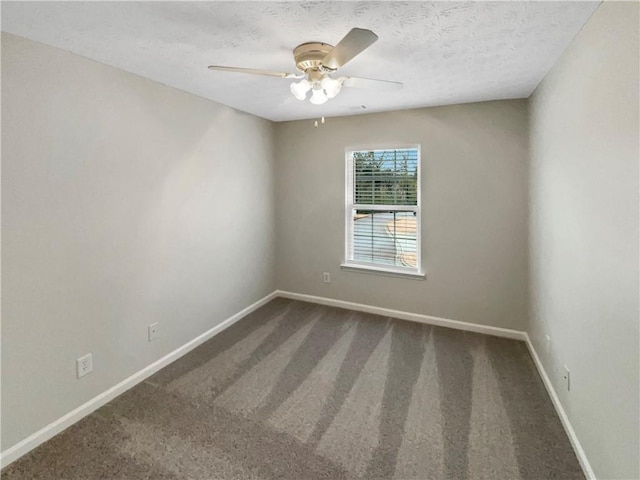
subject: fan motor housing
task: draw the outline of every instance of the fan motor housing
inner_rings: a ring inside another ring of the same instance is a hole
[[[293,51],[293,53],[297,69],[308,74],[307,70],[313,70],[320,71],[322,68],[322,60],[333,48],[333,46],[329,44],[318,42],[308,42],[297,46]]]

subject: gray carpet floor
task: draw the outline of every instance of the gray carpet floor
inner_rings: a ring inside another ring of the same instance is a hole
[[[582,471],[523,342],[426,325],[284,299],[277,298],[3,470],[2,479],[296,479],[583,479]]]

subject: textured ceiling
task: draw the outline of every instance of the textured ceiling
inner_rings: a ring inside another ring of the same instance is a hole
[[[185,2],[10,2],[2,1],[2,30],[52,45],[274,121],[312,118],[499,99],[528,97],[597,7],[598,2]],[[352,27],[369,28],[378,34],[379,41],[340,70],[340,74],[405,82],[404,90],[396,92],[380,92],[345,87],[337,97],[320,106],[296,100],[289,92],[289,80],[206,70],[209,64],[229,65],[291,72],[295,71],[291,50],[300,43],[314,41],[336,44]]]

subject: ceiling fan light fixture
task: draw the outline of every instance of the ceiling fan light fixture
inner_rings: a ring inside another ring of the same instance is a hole
[[[290,89],[292,93],[297,99],[302,101],[306,99],[306,95],[308,91],[312,88],[311,85],[307,79],[303,79],[299,82],[291,82]]]
[[[312,95],[310,99],[310,103],[317,105],[323,104],[328,101],[328,97],[325,93],[321,86],[320,88],[314,88],[312,91]]]
[[[328,99],[330,99],[335,97],[340,91],[343,83],[339,80],[334,79],[328,76],[327,76],[322,80],[321,85],[325,92]]]
[[[320,105],[335,97],[340,93],[342,86],[362,88],[373,88],[390,91],[402,88],[402,83],[398,82],[344,76],[337,78],[332,78],[335,72],[369,47],[378,40],[378,36],[370,30],[359,28],[352,28],[342,40],[335,46],[320,42],[308,42],[300,44],[292,51],[298,73],[288,73],[277,71],[217,65],[209,65],[210,70],[275,77],[286,79],[302,79],[298,82],[290,83],[290,91],[298,100],[303,101],[307,99],[307,95],[311,89],[310,103]]]

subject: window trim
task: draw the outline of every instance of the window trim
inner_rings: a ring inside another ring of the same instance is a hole
[[[404,144],[400,145],[383,145],[351,146],[345,148],[345,204],[344,255],[341,269],[348,271],[377,274],[404,278],[419,279],[424,279],[425,275],[422,269],[422,253],[421,232],[422,228],[421,207],[421,149],[419,144]],[[416,212],[416,268],[379,264],[350,260],[350,252],[352,248],[353,230],[353,223],[351,219],[351,214],[356,205],[362,209],[387,211],[396,209]],[[417,198],[416,205],[367,205],[354,203],[354,186],[353,153],[361,151],[397,150],[399,149],[416,149],[418,158],[417,165]]]

